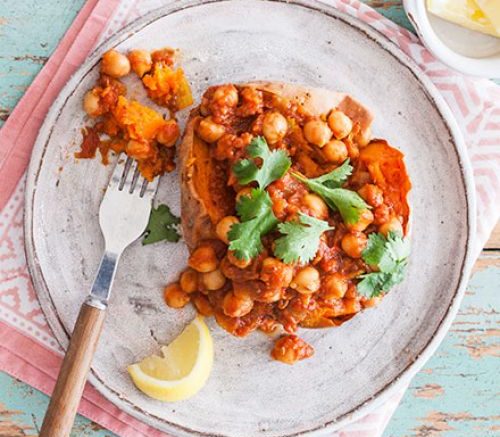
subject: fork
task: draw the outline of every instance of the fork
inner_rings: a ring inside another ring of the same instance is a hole
[[[105,250],[90,293],[82,305],[76,322],[40,432],[40,437],[62,437],[69,436],[102,328],[118,262],[122,253],[127,246],[141,236],[147,226],[152,204],[159,182],[159,176],[149,183],[139,173],[136,160],[126,159],[120,155],[100,206],[99,217],[100,226],[105,242]]]

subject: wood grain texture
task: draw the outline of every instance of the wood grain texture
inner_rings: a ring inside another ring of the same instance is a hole
[[[499,339],[491,329],[498,320],[498,291],[500,287],[500,225],[496,230],[478,261],[460,312],[452,330],[435,355],[413,381],[410,388],[385,433],[385,437],[419,436],[430,437],[497,436],[500,428],[498,421],[498,404],[494,401],[499,386],[494,384],[498,359],[490,354],[493,346],[498,345]],[[30,1],[4,1],[0,10],[0,127],[53,50],[85,0],[47,0],[43,2]],[[38,434],[49,398],[34,389],[4,374],[0,375],[0,436],[34,436]],[[411,30],[400,0],[363,0],[397,23]],[[76,420],[72,436],[95,437],[113,437],[112,433],[80,416]]]
[[[495,250],[500,251],[500,223],[499,221],[494,229],[489,239],[489,240],[485,246],[485,249],[490,250]]]
[[[83,303],[75,325],[68,349],[64,358],[54,390],[40,432],[40,437],[66,437],[70,434],[77,410],[102,329],[106,311]]]

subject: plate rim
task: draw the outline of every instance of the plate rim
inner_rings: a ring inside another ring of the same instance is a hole
[[[306,436],[318,436],[330,431],[335,431],[361,418],[397,394],[398,391],[404,388],[434,353],[446,335],[457,313],[464,294],[474,260],[473,243],[476,227],[476,199],[471,165],[459,126],[446,102],[435,86],[415,62],[385,35],[360,19],[323,2],[311,0],[254,0],[262,2],[289,4],[323,14],[334,20],[340,20],[374,42],[387,52],[414,76],[429,101],[437,110],[452,139],[451,146],[456,155],[465,192],[467,228],[467,235],[458,284],[450,304],[432,336],[414,360],[391,381],[370,398],[338,417],[304,431],[281,435],[285,437]],[[49,109],[35,141],[26,177],[24,220],[25,253],[29,271],[38,300],[49,325],[60,346],[65,350],[69,341],[69,334],[58,315],[39,263],[33,237],[33,206],[41,164],[55,124],[66,102],[74,91],[77,81],[87,75],[99,61],[101,53],[119,44],[148,25],[165,16],[188,9],[214,3],[240,2],[244,0],[189,0],[181,2],[173,2],[156,9],[133,21],[99,45],[94,50],[70,77]],[[111,388],[91,368],[88,380],[110,402],[137,419],[155,428],[181,436],[212,436],[215,434],[190,429],[147,412],[125,399]],[[224,437],[228,434],[216,434]]]

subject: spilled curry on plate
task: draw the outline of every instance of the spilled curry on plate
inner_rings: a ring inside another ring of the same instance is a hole
[[[372,138],[370,128],[373,117],[369,110],[349,95],[332,91],[276,82],[256,82],[244,84],[225,84],[209,87],[202,96],[200,104],[191,111],[178,152],[181,193],[181,220],[183,237],[190,250],[188,265],[177,281],[165,286],[164,299],[171,308],[181,308],[191,302],[200,314],[214,317],[220,326],[233,335],[242,337],[259,330],[277,337],[270,352],[274,359],[290,364],[313,355],[314,348],[296,334],[299,328],[323,328],[339,326],[364,309],[376,306],[388,291],[403,280],[409,255],[408,239],[410,212],[407,196],[411,186],[402,153],[382,139]],[[84,109],[96,122],[86,129],[79,157],[93,157],[99,149],[105,163],[109,149],[137,159],[141,172],[148,180],[174,168],[175,145],[180,135],[174,113],[191,105],[193,100],[182,69],[174,69],[175,51],[164,49],[153,53],[137,50],[121,56],[120,61],[106,65],[104,56],[97,85],[84,97]],[[169,117],[162,116],[155,109],[127,99],[125,86],[119,80],[132,69],[138,75],[152,103],[168,109]],[[111,71],[121,63],[124,67],[122,72]]]

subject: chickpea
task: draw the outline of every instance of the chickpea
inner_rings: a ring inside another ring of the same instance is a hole
[[[339,140],[331,140],[326,144],[322,150],[323,155],[325,159],[329,162],[336,163],[341,163],[345,161],[348,157],[348,150],[344,142]]]
[[[277,112],[268,112],[264,117],[262,126],[263,134],[265,138],[269,144],[274,144],[278,142],[284,138],[287,132],[288,128],[288,124],[286,119],[281,113]]]
[[[176,142],[180,135],[180,130],[178,125],[175,120],[167,120],[163,126],[159,130],[156,136],[156,140],[161,144],[167,147],[171,147],[175,145]]]
[[[247,314],[252,310],[254,303],[252,299],[248,296],[241,295],[237,296],[231,291],[225,295],[222,306],[224,314],[230,317],[241,317]]]
[[[307,122],[303,129],[304,135],[307,141],[321,148],[331,139],[332,133],[330,129],[326,123],[318,119],[314,119]]]
[[[354,140],[358,145],[361,149],[365,147],[370,143],[372,136],[371,128],[369,127],[365,129],[360,129],[358,133],[355,135]]]
[[[91,90],[85,94],[83,101],[83,109],[89,116],[94,117],[101,115],[100,99],[98,95]]]
[[[189,294],[195,292],[198,288],[198,274],[195,270],[191,269],[187,269],[181,274],[180,279],[180,286],[183,291]]]
[[[307,193],[302,199],[303,204],[307,207],[309,211],[312,216],[323,220],[327,218],[329,213],[328,207],[321,197],[315,194]]]
[[[311,357],[314,353],[313,347],[295,335],[285,335],[276,341],[271,354],[272,358],[287,364],[293,364],[298,361],[304,359]]]
[[[357,232],[353,233],[349,233],[344,236],[341,241],[341,246],[345,253],[352,258],[361,258],[363,250],[366,248],[367,242],[367,238],[365,234],[361,232]]]
[[[260,288],[258,283],[255,281],[249,281],[237,282],[235,281],[232,283],[233,287],[233,292],[236,297],[249,298],[255,300],[258,294]]]
[[[226,281],[227,280],[219,268],[214,271],[202,274],[202,281],[204,286],[210,291],[217,290],[223,287]]]
[[[216,270],[218,266],[218,262],[214,248],[211,246],[206,245],[202,245],[195,249],[189,258],[188,265],[195,270],[201,273],[207,273]]]
[[[283,296],[283,289],[278,287],[279,288],[266,288],[260,291],[256,299],[259,302],[267,303],[271,303],[278,302]]]
[[[213,121],[211,115],[201,120],[198,126],[197,131],[198,136],[203,140],[209,143],[212,143],[217,141],[224,135],[225,131],[225,126],[218,124]]]
[[[224,106],[235,107],[238,105],[238,101],[239,99],[238,95],[238,91],[234,85],[222,85],[217,87],[212,96],[212,100],[215,101],[221,102]]]
[[[236,202],[237,202],[244,196],[250,197],[251,196],[252,188],[250,187],[245,187],[238,191],[237,195],[236,196]]]
[[[139,49],[129,51],[128,55],[128,59],[131,65],[132,70],[140,77],[142,78],[142,76],[150,71],[152,67],[152,60],[150,51]]]
[[[340,140],[348,136],[352,130],[353,126],[351,119],[345,114],[339,110],[332,110],[328,116],[327,121],[330,128],[336,138]]]
[[[391,217],[388,221],[380,226],[379,227],[379,232],[386,236],[391,232],[397,233],[401,235],[403,235],[403,229],[402,225],[400,221],[397,217]]]
[[[252,259],[240,259],[236,257],[233,251],[229,250],[226,255],[229,262],[235,266],[241,269],[245,269],[247,267],[252,263]]]
[[[347,224],[347,228],[351,231],[356,231],[360,232],[364,230],[373,222],[374,218],[373,213],[368,209],[364,209],[366,210],[361,211],[358,221],[355,223],[350,224],[352,223]]]
[[[301,269],[295,276],[289,286],[302,294],[310,294],[314,293],[319,290],[320,286],[320,276],[318,270],[310,266],[308,266]]]
[[[342,298],[346,294],[348,287],[348,283],[346,277],[340,273],[334,273],[328,275],[324,280],[322,285],[323,295],[325,299],[329,299]]]
[[[271,257],[266,257],[262,262],[260,274],[260,279],[266,283],[271,284],[279,289],[289,286],[293,278],[293,266],[285,263],[275,258]]]
[[[150,144],[147,141],[129,140],[125,148],[126,154],[131,157],[137,159],[146,159],[150,156],[152,149]]]
[[[130,71],[131,66],[128,58],[124,55],[115,50],[111,49],[105,53],[102,57],[101,64],[101,72],[115,78],[119,78],[127,75]]]
[[[173,283],[164,288],[164,298],[167,305],[173,308],[181,308],[185,306],[189,302],[190,298],[188,294],[182,290],[178,283]]]
[[[192,300],[194,305],[199,313],[204,316],[210,316],[214,314],[213,308],[206,296],[205,296],[201,294],[198,294],[194,296]]]
[[[371,206],[376,207],[380,206],[383,202],[383,191],[377,186],[373,184],[365,184],[359,191],[358,189],[358,194]]]
[[[226,216],[219,221],[216,226],[216,233],[219,239],[225,243],[229,245],[228,233],[234,224],[239,223],[239,219],[234,216]]]
[[[374,216],[374,224],[379,226],[389,221],[391,214],[391,209],[384,203],[379,206],[374,208],[373,210]]]

